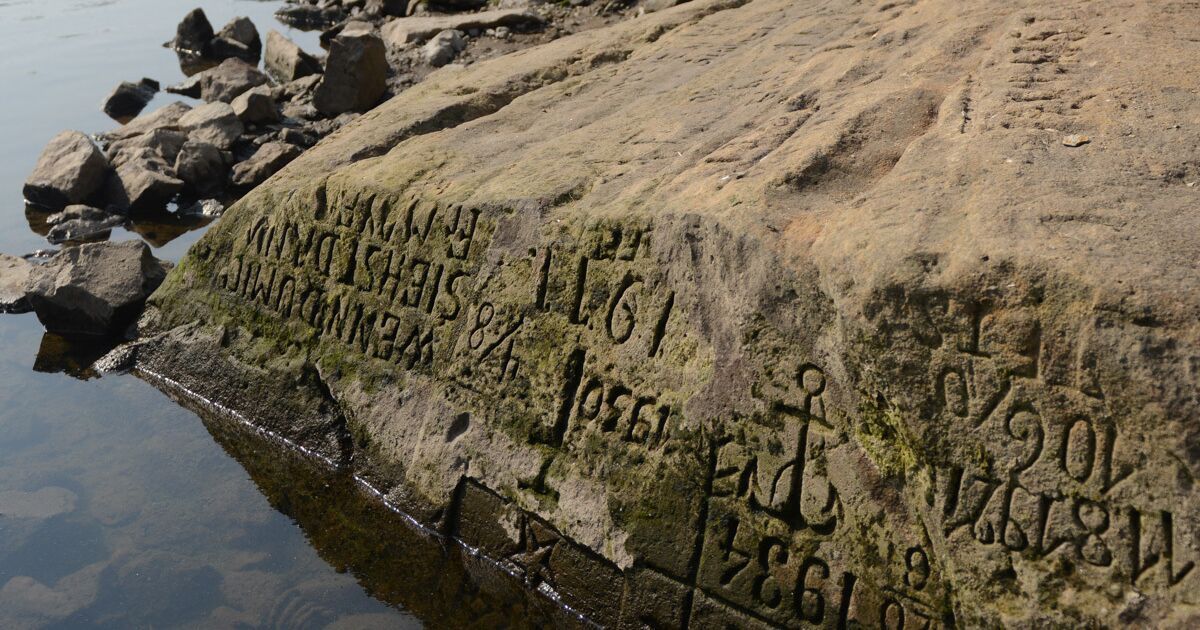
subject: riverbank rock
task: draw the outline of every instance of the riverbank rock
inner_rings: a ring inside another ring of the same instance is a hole
[[[313,104],[324,115],[333,116],[352,111],[365,111],[375,106],[387,90],[388,67],[385,48],[381,39],[372,33],[355,31],[341,34],[332,41],[323,76],[313,95]]]
[[[296,158],[301,154],[300,148],[292,144],[280,142],[266,142],[248,159],[235,166],[232,173],[232,183],[236,186],[247,187],[259,184]]]
[[[118,243],[95,243],[66,248],[45,264],[34,267],[30,274],[26,298],[48,331],[65,334],[105,335],[118,332],[137,317],[147,296],[160,285],[171,264],[155,259],[143,241],[126,241]]]
[[[1195,211],[1200,150],[1200,47],[1193,3],[999,3],[976,0],[812,4],[790,0],[697,0],[495,59],[437,72],[331,135],[229,209],[152,297],[138,364],[345,465],[414,517],[511,566],[536,588],[604,627],[1193,627],[1200,608],[1200,399],[1196,398],[1200,345],[1200,219]],[[1091,139],[1077,148],[1061,144],[1074,133]]]
[[[440,33],[428,41],[422,48],[422,60],[434,67],[441,67],[453,61],[456,55],[464,49],[466,45],[463,35],[460,31],[448,30]]]
[[[109,171],[109,162],[97,146],[85,135],[77,131],[66,131],[55,136],[42,152],[34,169],[24,185],[23,194],[27,202],[53,210],[72,204],[85,202],[102,186]]]
[[[24,259],[6,254],[0,254],[0,313],[25,313],[32,310],[25,297],[25,291],[32,268],[32,264]]]
[[[230,104],[218,101],[196,107],[180,118],[179,125],[188,135],[189,140],[208,143],[222,149],[229,149],[244,131],[244,126]]]
[[[248,17],[236,17],[229,22],[217,33],[212,46],[214,56],[221,58],[232,56],[237,56],[250,63],[255,64],[260,60],[263,49],[263,45],[257,28]],[[221,56],[221,49],[227,49],[232,54]],[[227,42],[235,43],[231,45]]]
[[[265,53],[264,66],[268,72],[281,82],[288,82],[307,76],[320,73],[322,68],[319,60],[304,51],[297,45],[289,39],[276,31],[268,31]]]
[[[105,100],[102,106],[102,111],[114,120],[125,122],[138,115],[153,98],[160,88],[159,82],[144,77],[139,83],[124,82],[120,83]]]

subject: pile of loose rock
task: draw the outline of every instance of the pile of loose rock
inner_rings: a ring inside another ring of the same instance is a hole
[[[173,205],[177,213],[210,219],[220,215],[226,205],[275,173],[321,139],[442,66],[465,65],[656,8],[649,3],[543,3],[530,0],[505,0],[494,10],[477,0],[444,0],[413,4],[405,0],[290,1],[278,14],[281,20],[298,28],[321,29],[322,55],[311,54],[274,29],[263,38],[252,21],[240,16],[216,31],[200,7],[185,15],[168,46],[176,51],[187,79],[165,91],[201,101],[196,105],[176,101],[149,113],[141,113],[160,90],[157,80],[120,83],[104,101],[102,110],[123,125],[93,138],[78,131],[64,131],[47,144],[23,190],[36,229],[55,245],[107,240],[116,226],[130,226],[130,217],[163,214]],[[77,322],[57,307],[41,318],[53,330],[55,320]],[[18,287],[7,311],[35,305]],[[111,330],[107,324],[85,327],[70,324],[66,332],[101,332]],[[105,257],[92,257],[77,264],[103,264]]]

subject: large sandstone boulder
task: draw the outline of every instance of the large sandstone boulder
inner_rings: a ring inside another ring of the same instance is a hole
[[[888,2],[696,1],[494,60],[430,75],[306,153],[229,210],[155,293],[143,327],[158,333],[138,348],[139,364],[353,469],[413,516],[510,565],[589,619],[608,627],[1195,627],[1200,593],[1200,360],[1199,102],[1200,21],[1191,3],[991,2],[964,0]]]

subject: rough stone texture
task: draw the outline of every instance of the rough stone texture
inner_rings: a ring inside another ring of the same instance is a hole
[[[467,14],[408,17],[395,19],[387,23],[381,30],[384,41],[390,46],[398,48],[430,39],[442,31],[449,30],[469,31],[473,29],[484,30],[497,27],[524,28],[536,27],[542,24],[542,18],[533,12],[525,9],[501,9]]]
[[[264,66],[268,72],[281,82],[293,81],[300,78],[322,72],[320,61],[304,51],[288,38],[276,31],[272,30],[268,32],[265,51]]]
[[[194,190],[204,192],[216,190],[225,185],[225,175],[228,170],[226,159],[221,150],[216,145],[199,140],[190,140],[183,145],[174,164],[175,174]]]
[[[141,149],[116,167],[114,174],[109,178],[106,193],[106,209],[117,212],[159,207],[184,189],[184,182],[173,175],[173,163],[167,162],[163,157],[148,149]]]
[[[279,109],[275,102],[270,88],[265,85],[246,91],[233,100],[231,104],[234,112],[241,121],[248,124],[260,124],[276,122],[280,119]]]
[[[266,142],[249,158],[234,167],[231,178],[233,185],[246,187],[259,184],[299,156],[301,152],[299,148],[291,144],[280,142]]]
[[[143,325],[158,334],[137,350],[141,363],[351,467],[416,517],[511,563],[597,623],[620,627],[881,627],[1195,627],[1200,609],[1200,399],[1200,279],[1196,181],[1200,179],[1199,22],[1194,3],[993,2],[958,0],[892,3],[696,0],[681,6],[451,72],[439,71],[328,138],[230,209],[167,279]],[[271,405],[286,391],[337,403]],[[1091,139],[1077,148],[1061,144],[1074,133]]]
[[[211,102],[218,101],[228,103],[243,92],[254,87],[270,83],[270,79],[256,68],[240,59],[230,57],[217,66],[198,73],[180,85],[169,87],[167,91]]]
[[[56,209],[71,204],[84,202],[102,186],[109,171],[109,164],[104,155],[86,135],[77,131],[65,131],[54,137],[42,152],[34,169],[24,185],[23,194],[28,202],[51,209]]]
[[[111,229],[124,223],[125,218],[117,215],[113,215],[94,207],[83,205],[73,205],[45,219],[51,226],[46,235],[48,241],[54,244],[99,240],[107,240],[111,233]]]
[[[22,258],[0,253],[0,313],[22,313],[29,312],[31,308],[25,297],[25,291],[33,265]]]
[[[136,318],[147,296],[157,288],[170,268],[170,264],[154,258],[148,245],[139,240],[116,243],[95,243],[66,248],[47,263],[34,267],[30,274],[26,297],[42,323],[49,331],[66,334],[107,334],[116,332]]]
[[[177,27],[177,35],[170,43],[171,47],[178,51],[195,54],[201,54],[205,52],[208,45],[214,36],[213,28],[202,8],[196,8],[187,14]]]
[[[147,149],[168,164],[174,163],[179,151],[187,139],[187,133],[178,128],[178,120],[170,126],[159,127],[142,134],[111,142],[108,147],[108,153],[111,164],[117,167],[129,160],[144,155]]]
[[[223,149],[228,149],[244,131],[244,126],[231,105],[223,102],[214,102],[198,106],[180,118],[179,125],[188,135],[189,140],[209,143]]]
[[[388,67],[385,48],[379,37],[369,33],[356,32],[340,35],[332,41],[323,76],[313,95],[313,103],[320,112],[328,116],[332,116],[351,111],[365,111],[378,103],[387,89]]]

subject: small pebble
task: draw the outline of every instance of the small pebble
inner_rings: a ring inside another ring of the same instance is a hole
[[[1062,145],[1069,147],[1078,147],[1090,143],[1090,138],[1087,136],[1079,134],[1066,135],[1062,140]]]

